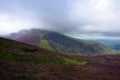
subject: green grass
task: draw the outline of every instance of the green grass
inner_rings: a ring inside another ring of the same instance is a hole
[[[80,60],[78,60],[72,59],[61,56],[56,56],[58,57],[66,64],[75,64],[80,65],[84,65],[89,62],[86,61]]]
[[[105,53],[110,54],[108,53],[113,53],[111,54],[115,53],[115,51],[103,44],[99,44],[99,46],[103,49]]]
[[[50,46],[48,41],[44,39],[44,36],[48,33],[42,33],[39,35],[40,39],[40,47],[41,47],[48,50],[52,50],[52,47]]]
[[[8,52],[2,51],[0,51],[0,60],[14,61],[18,61],[26,63],[31,63],[35,64],[36,63],[40,63],[38,58],[30,56],[28,56],[24,54],[20,55],[21,54],[13,54]]]
[[[0,54],[0,60],[3,60],[15,62],[20,62],[32,64],[79,64],[81,65],[87,63],[86,61],[80,61],[68,58],[53,52],[48,51],[43,49],[44,50],[39,49],[41,50],[37,49],[31,45],[31,46],[24,44],[22,44],[18,42],[6,39],[0,39],[1,43],[0,41],[0,49],[1,47]],[[45,48],[47,47],[50,51],[51,47],[49,47],[49,43],[45,40],[42,40],[42,44]],[[33,54],[36,53],[36,51],[38,55]],[[44,52],[44,56],[43,54]]]
[[[87,63],[86,61],[80,61],[72,59],[67,58],[63,56],[59,56],[57,55],[52,57],[48,56],[41,57],[39,56],[37,57],[29,55],[23,54],[13,54],[8,52],[2,51],[0,51],[0,60],[14,61],[15,63],[16,61],[19,62],[27,63],[34,64],[76,64],[83,65]]]
[[[115,50],[114,49],[115,53],[120,54],[120,50]]]
[[[40,47],[41,47],[48,50],[52,50],[52,47],[50,46],[48,41],[46,40],[41,40],[40,43]]]
[[[31,55],[19,54],[14,54],[6,52],[0,52],[0,60],[5,60],[9,61],[20,62],[34,64],[57,64],[61,63],[59,59],[57,61],[57,58],[53,58],[48,56],[40,57],[36,57]]]

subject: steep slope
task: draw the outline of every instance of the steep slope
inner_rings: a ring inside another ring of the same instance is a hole
[[[13,39],[19,41],[21,41],[33,44],[44,48],[49,50],[56,51],[60,53],[71,54],[99,54],[112,53],[113,51],[113,50],[104,45],[94,41],[90,41],[80,40],[66,36],[62,34],[56,32],[41,30],[35,29],[31,29],[33,30],[25,30],[18,32],[20,33],[12,34],[8,37],[11,39]]]

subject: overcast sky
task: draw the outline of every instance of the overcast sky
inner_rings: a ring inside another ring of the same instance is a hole
[[[23,29],[27,29],[36,28],[52,30],[56,31],[75,37],[105,37],[120,38],[120,0],[0,0],[0,33],[1,35],[11,33],[16,32]]]

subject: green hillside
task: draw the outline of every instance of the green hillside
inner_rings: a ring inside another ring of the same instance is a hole
[[[19,41],[23,41],[24,42],[33,44],[44,48],[49,50],[59,52],[59,53],[70,54],[83,55],[90,54],[88,55],[95,54],[99,54],[114,53],[114,51],[108,47],[95,41],[88,41],[76,39],[62,34],[56,32],[43,30],[35,29],[31,29],[33,30],[28,30],[20,31],[20,32],[13,35],[10,35],[9,38],[12,39]]]
[[[67,55],[58,54],[58,53],[47,50],[36,46],[24,43],[11,40],[3,38],[0,38],[0,80],[119,80],[120,78],[119,73],[120,75],[120,68],[119,70],[120,64],[120,55],[105,55],[93,56],[89,56]]]
[[[87,62],[83,61],[79,61],[65,57],[56,53],[51,51],[45,50],[42,48],[38,47],[23,43],[14,41],[8,39],[0,38],[0,60],[4,60],[9,61],[19,62],[19,61],[24,63],[37,64],[84,64]]]
[[[62,65],[67,65],[72,68],[70,65],[84,65],[88,62],[85,60],[77,60],[73,58],[66,57],[57,53],[50,51],[44,49],[36,46],[24,43],[11,40],[3,38],[0,37],[0,80],[36,80],[36,77],[38,77],[38,80],[42,79],[43,80],[47,80],[51,77],[56,77],[56,75],[55,74],[59,74],[63,73],[60,71],[55,70],[56,71],[52,71],[54,74],[52,74],[50,73],[52,69],[54,69],[54,65],[56,70],[58,68],[62,68]],[[72,72],[69,73],[73,73],[73,70]],[[38,75],[40,76],[35,76]]]

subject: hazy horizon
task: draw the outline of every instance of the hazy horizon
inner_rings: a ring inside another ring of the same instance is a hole
[[[55,31],[74,37],[79,38],[83,37],[84,38],[90,38],[88,37],[95,38],[113,38],[115,39],[120,38],[120,28],[119,24],[120,26],[119,20],[120,22],[120,4],[119,6],[120,2],[119,0],[0,0],[0,35],[5,35],[11,33],[17,32],[21,30],[35,28],[48,30]]]

